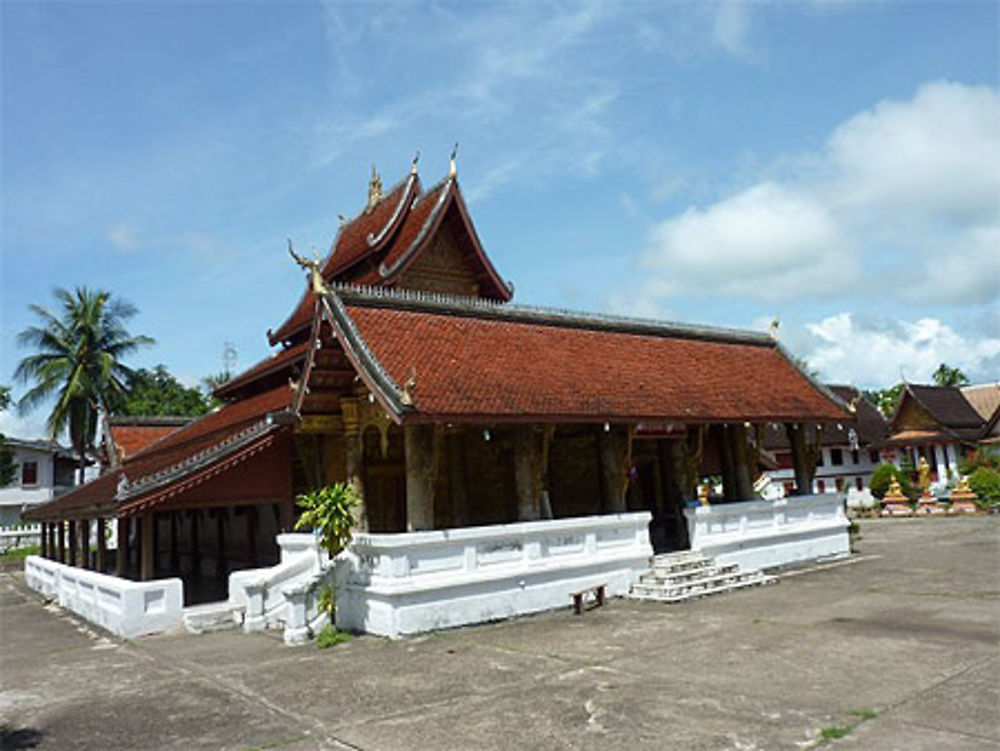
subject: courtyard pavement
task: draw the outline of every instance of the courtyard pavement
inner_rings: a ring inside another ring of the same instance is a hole
[[[578,617],[564,611],[400,641],[363,637],[329,649],[283,646],[277,634],[247,635],[232,631],[199,636],[180,633],[125,642],[98,632],[26,590],[21,574],[0,574],[0,745],[4,748],[75,749],[662,749],[799,749],[813,746],[852,749],[1000,749],[1000,517],[863,521],[854,559],[784,574],[780,584],[672,606],[618,599]]]

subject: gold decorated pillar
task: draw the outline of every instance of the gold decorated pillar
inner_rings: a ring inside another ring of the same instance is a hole
[[[354,511],[355,519],[355,530],[359,532],[367,532],[369,527],[367,511],[364,498],[363,469],[363,442],[359,419],[359,403],[357,399],[342,399],[341,403],[345,448],[346,482],[351,485],[359,501]]]

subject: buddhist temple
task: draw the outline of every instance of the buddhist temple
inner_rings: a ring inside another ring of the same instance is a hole
[[[311,260],[289,251],[308,273],[303,293],[289,315],[266,333],[274,353],[214,391],[226,405],[124,456],[100,478],[31,513],[43,526],[44,558],[144,582],[172,576],[184,581],[184,606],[225,597],[241,570],[286,565],[282,536],[295,525],[297,493],[336,482],[350,482],[363,500],[357,522],[357,559],[375,567],[357,582],[358,596],[368,586],[365,629],[377,631],[378,606],[400,590],[398,577],[379,590],[374,583],[393,554],[362,553],[364,546],[426,545],[440,552],[447,541],[483,539],[456,559],[470,577],[494,557],[535,555],[510,536],[547,534],[537,551],[542,562],[563,542],[587,574],[625,538],[639,560],[656,551],[683,550],[693,543],[685,513],[702,478],[718,477],[723,490],[711,505],[750,501],[765,430],[787,432],[789,449],[803,495],[812,491],[804,427],[849,424],[855,419],[843,400],[802,372],[773,336],[764,333],[568,311],[513,304],[513,290],[484,249],[463,198],[453,163],[445,179],[424,188],[415,161],[409,175],[386,190],[374,171],[363,208],[340,225],[326,258]],[[446,568],[443,556],[410,553],[404,570]],[[103,529],[117,525],[117,551],[107,551]]]

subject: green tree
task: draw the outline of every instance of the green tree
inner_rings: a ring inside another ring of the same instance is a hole
[[[941,363],[935,371],[932,377],[935,384],[939,386],[944,386],[959,387],[969,385],[969,380],[965,374],[958,368],[954,367],[949,367],[946,363]]]
[[[110,292],[79,287],[72,292],[61,288],[53,290],[60,309],[58,315],[37,304],[28,307],[40,320],[40,325],[30,326],[18,335],[19,344],[35,348],[36,352],[22,359],[15,371],[15,378],[31,386],[17,404],[21,413],[27,412],[54,398],[55,402],[48,417],[47,426],[52,439],[64,430],[68,430],[71,444],[78,457],[81,483],[87,452],[92,450],[99,422],[124,396],[126,383],[132,371],[121,362],[123,357],[155,341],[149,337],[130,335],[124,323],[137,312],[136,307],[121,299],[112,299]]]
[[[887,418],[892,416],[901,401],[904,388],[904,384],[900,383],[892,387],[886,389],[866,390],[863,393],[864,397],[877,408]]]
[[[877,466],[873,472],[869,483],[870,491],[874,497],[881,500],[887,492],[892,480],[895,479],[899,482],[902,492],[910,498],[912,491],[911,483],[907,473],[890,463],[884,463]]]
[[[0,487],[5,487],[13,482],[17,475],[17,465],[14,452],[7,443],[4,435],[0,433]],[[10,388],[6,386],[0,385],[0,412],[7,410],[11,403]]]
[[[986,466],[979,466],[968,479],[969,486],[978,498],[977,502],[981,507],[988,508],[1000,506],[1000,471]]]
[[[208,412],[212,405],[209,397],[196,387],[186,388],[170,373],[164,365],[160,364],[151,369],[139,369],[132,372],[128,377],[125,396],[112,409],[112,415],[119,416],[197,416]]]

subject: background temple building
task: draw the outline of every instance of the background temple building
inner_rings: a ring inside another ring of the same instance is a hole
[[[375,174],[362,212],[344,222],[323,262],[299,261],[310,268],[308,284],[293,312],[267,335],[276,352],[215,391],[226,406],[133,451],[97,480],[32,513],[44,526],[44,556],[141,580],[170,575],[183,576],[188,603],[220,597],[230,571],[279,562],[276,533],[291,530],[296,516],[294,496],[307,489],[341,481],[352,483],[364,500],[357,519],[362,540],[390,534],[645,512],[655,550],[684,550],[690,542],[684,511],[705,476],[721,477],[722,503],[752,499],[759,458],[768,432],[785,431],[799,488],[812,487],[805,426],[853,422],[843,400],[804,374],[768,334],[512,305],[512,289],[487,257],[470,218],[453,168],[443,181],[424,189],[414,165],[410,175],[384,192]],[[118,551],[106,551],[104,526],[118,524]],[[96,550],[85,554],[82,543],[96,525]]]
[[[830,491],[842,492],[852,489],[861,491],[869,487],[872,472],[882,461],[881,450],[889,434],[889,425],[883,415],[853,386],[831,384],[827,387],[846,403],[853,405],[855,409],[854,420],[827,425],[817,432],[816,426],[807,427],[807,445],[813,446],[815,454],[815,472],[811,492],[822,493]],[[772,481],[781,484],[785,495],[793,495],[796,491],[792,451],[786,432],[773,424],[766,432],[765,447],[775,458],[777,467],[766,472]]]

